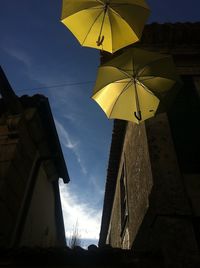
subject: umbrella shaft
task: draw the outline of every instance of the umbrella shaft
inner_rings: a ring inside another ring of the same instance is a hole
[[[137,119],[140,120],[142,119],[141,114],[139,100],[137,89],[137,85],[135,80],[134,79],[134,83],[135,95],[136,109],[136,113],[134,113]]]
[[[97,41],[97,45],[99,46],[102,45],[104,38],[104,37],[103,35],[101,39],[101,36],[102,32],[105,18],[108,6],[108,4],[107,2],[104,9],[104,13],[101,26],[99,36]]]

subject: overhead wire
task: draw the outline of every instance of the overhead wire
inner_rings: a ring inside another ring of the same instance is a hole
[[[78,82],[66,83],[53,85],[43,86],[35,88],[25,89],[21,89],[17,90],[18,92],[21,91],[31,91],[38,90],[47,89],[61,87],[66,87],[80,85],[84,85],[93,83],[96,81],[85,81],[81,82]]]

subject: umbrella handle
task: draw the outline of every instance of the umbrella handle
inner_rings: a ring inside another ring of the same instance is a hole
[[[100,37],[99,35],[97,42],[96,40],[97,46],[103,45],[102,44],[104,40],[104,36]],[[101,39],[100,40],[100,38],[101,38]]]
[[[134,112],[135,117],[140,121],[142,120],[141,111],[136,112],[138,113]]]

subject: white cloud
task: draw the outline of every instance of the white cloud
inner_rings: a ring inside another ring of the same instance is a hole
[[[66,148],[73,149],[77,146],[77,142],[72,141],[72,140],[69,135],[67,131],[66,131],[61,123],[59,123],[59,121],[55,119],[55,123],[59,133],[61,135],[62,141],[62,142]]]
[[[24,51],[20,49],[8,47],[6,46],[7,47],[3,47],[3,48],[9,55],[13,57],[17,60],[24,64],[25,66],[30,68],[31,67],[31,63],[32,61],[30,56]]]
[[[64,146],[72,151],[76,157],[78,163],[79,163],[82,172],[85,176],[87,173],[87,171],[81,159],[80,155],[79,148],[78,149],[79,142],[76,141],[76,143],[69,135],[69,134],[63,126],[59,121],[55,119],[55,122],[57,130],[61,140],[61,142]]]
[[[64,185],[60,180],[60,186],[61,200],[63,212],[64,221],[65,225],[66,237],[70,237],[72,235],[74,227],[77,221],[78,223],[78,234],[80,234],[81,239],[97,239],[99,238],[99,234],[101,217],[101,211],[97,210],[94,209],[90,204],[84,203],[79,203],[78,197],[74,194],[70,192],[69,187],[68,185]]]

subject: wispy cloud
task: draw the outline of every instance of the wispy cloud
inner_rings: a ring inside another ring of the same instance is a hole
[[[66,79],[66,74],[62,70],[62,63],[59,69],[56,64],[49,64],[54,61],[53,57],[49,57],[47,60],[45,57],[41,60],[41,58],[36,53],[34,56],[33,52],[35,52],[24,46],[20,43],[16,41],[13,45],[11,42],[4,42],[1,44],[1,48],[19,67],[19,73],[23,73],[27,79],[36,82],[30,84],[35,84],[35,87],[27,88],[20,88],[20,90],[26,91],[33,88],[37,91],[37,87],[39,88],[40,94],[44,87],[46,93],[48,93],[45,87],[50,87],[56,85],[65,84],[65,81],[69,82],[71,80],[69,76]],[[53,90],[53,94],[55,95],[55,87]],[[65,92],[69,90],[65,90]]]
[[[99,185],[99,182],[102,180],[98,177],[100,176],[95,175],[91,175],[90,177],[89,175],[89,181],[92,185],[93,186],[96,193],[98,193],[98,195],[102,197],[104,194],[104,188],[103,190],[102,186]]]
[[[23,49],[20,47],[12,45],[3,45],[2,48],[5,53],[11,58],[12,58],[13,62],[16,62],[18,67],[19,71],[17,69],[17,72],[25,77],[27,81],[31,82],[31,84],[36,84],[36,85],[40,84],[40,88],[43,83],[42,79],[43,80],[41,75],[37,75],[37,70],[35,74],[34,70],[37,68],[34,68],[35,64],[34,59],[25,49]],[[21,91],[25,89],[21,88],[19,90]]]
[[[70,237],[72,235],[75,224],[78,222],[78,232],[80,235],[82,240],[83,239],[97,239],[99,238],[99,234],[101,217],[101,211],[96,209],[91,205],[93,201],[94,200],[91,200],[91,204],[86,203],[80,203],[77,195],[71,192],[68,185],[64,185],[61,181],[60,183],[60,187],[61,199],[63,211],[63,215],[65,224],[66,232],[66,237]]]
[[[64,114],[63,117],[68,120],[72,122],[73,123],[77,122],[76,121],[75,115],[73,114]]]
[[[30,56],[24,51],[20,49],[16,48],[7,47],[3,47],[3,48],[7,54],[8,54],[12,57],[13,57],[17,60],[24,64],[26,67],[31,68],[32,62],[32,60]]]
[[[73,150],[77,147],[78,142],[74,142],[71,137],[70,137],[68,133],[63,126],[59,121],[55,119],[55,123],[59,133],[60,134],[62,139],[62,143],[63,143],[65,147]]]
[[[79,142],[72,139],[67,131],[64,127],[59,121],[55,119],[55,122],[59,136],[60,136],[61,142],[66,148],[71,150],[74,154],[76,157],[76,159],[80,166],[82,172],[85,176],[87,174],[87,170],[85,166],[84,165],[83,161],[81,159],[79,150],[78,145],[79,147]]]

